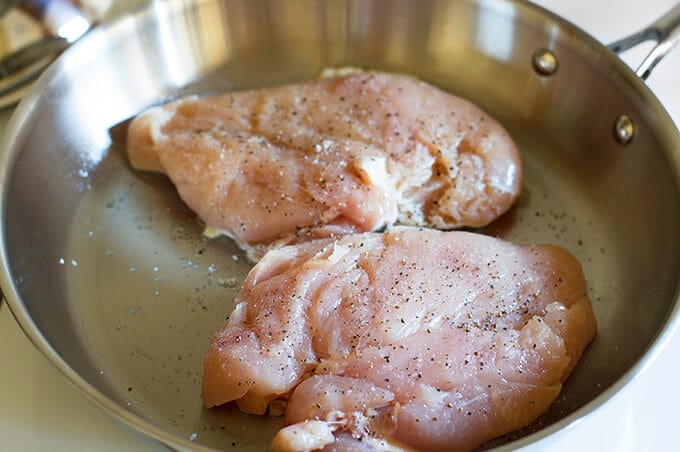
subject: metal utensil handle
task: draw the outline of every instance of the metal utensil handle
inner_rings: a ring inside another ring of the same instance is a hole
[[[669,11],[653,23],[640,31],[613,43],[608,46],[612,51],[618,54],[648,40],[656,41],[656,45],[645,58],[636,70],[636,74],[645,81],[649,76],[653,69],[680,40],[680,1]]]
[[[18,51],[12,53],[0,60],[0,80],[18,73],[45,58],[53,58],[64,50],[69,44],[65,39],[53,36],[47,36],[36,42],[30,44],[22,48]]]
[[[16,6],[32,17],[40,23],[45,33],[43,38],[20,49],[0,59],[0,108],[12,105],[20,99],[22,90],[25,90],[29,83],[36,79],[49,64],[66,48],[94,25],[94,20],[81,10],[75,0],[39,0],[5,1],[0,0],[0,12],[6,11],[9,7]]]

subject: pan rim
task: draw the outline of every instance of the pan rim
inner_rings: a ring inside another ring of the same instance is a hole
[[[12,267],[8,259],[5,241],[5,216],[8,192],[7,186],[17,153],[15,144],[27,130],[27,125],[42,99],[41,90],[56,72],[56,64],[43,74],[14,112],[7,126],[1,145],[3,150],[0,154],[0,207],[2,214],[0,227],[0,286],[11,312],[24,333],[38,350],[73,384],[87,397],[115,419],[123,422],[129,427],[175,449],[208,450],[212,449],[171,434],[118,404],[98,390],[75,371],[57,352],[44,336],[31,317],[18,292],[12,276]],[[524,15],[553,24],[562,31],[570,34],[601,56],[609,71],[613,71],[640,96],[658,119],[655,137],[680,150],[680,137],[665,132],[677,131],[677,127],[652,91],[617,56],[589,34],[570,22],[538,5],[520,0],[492,0],[497,3],[511,4]],[[570,429],[587,418],[651,366],[669,341],[670,337],[680,329],[680,284],[676,288],[672,309],[639,360],[608,388],[571,414],[540,430],[498,448],[498,450],[511,450],[534,444],[563,430]],[[123,17],[104,23],[82,38],[87,43],[123,26],[126,21],[140,20],[140,16],[150,15],[153,7],[149,4],[138,6]],[[194,6],[189,3],[179,0],[165,2],[164,8],[170,15]],[[673,171],[676,181],[676,188],[680,186],[679,180],[680,156],[676,154],[668,157],[675,160]],[[84,44],[79,42],[65,52],[60,60],[79,50]],[[195,3],[208,3],[213,0],[199,0]]]

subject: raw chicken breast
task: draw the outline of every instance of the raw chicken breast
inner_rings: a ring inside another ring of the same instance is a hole
[[[597,328],[580,265],[566,250],[555,246],[521,246],[471,232],[425,230],[411,227],[395,227],[384,233],[368,233],[312,241],[271,251],[249,272],[227,324],[214,337],[204,360],[203,397],[207,408],[234,400],[247,413],[264,414],[272,401],[287,401],[285,420],[288,425],[276,435],[273,445],[276,450],[343,450],[392,447],[431,450],[468,450],[494,438],[529,424],[548,408]]]
[[[296,243],[307,239],[371,231],[396,223],[443,228],[486,225],[510,208],[520,191],[522,174],[520,156],[511,138],[498,123],[471,103],[410,77],[372,72],[362,73],[206,98],[190,97],[149,109],[131,122],[128,132],[128,156],[134,168],[166,173],[175,185],[182,199],[205,221],[210,230],[229,235],[256,259],[273,244]]]

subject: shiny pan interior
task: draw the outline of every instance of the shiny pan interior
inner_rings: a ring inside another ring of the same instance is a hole
[[[15,316],[34,344],[91,399],[120,420],[178,450],[206,447],[257,451],[266,449],[282,419],[245,415],[233,406],[207,411],[201,407],[200,388],[203,355],[211,337],[231,310],[232,300],[250,266],[241,251],[225,238],[209,240],[202,236],[202,225],[180,200],[166,177],[132,171],[125,156],[125,131],[130,118],[145,107],[191,93],[205,94],[284,83],[314,77],[322,68],[346,65],[409,73],[475,102],[507,126],[521,148],[526,174],[522,198],[508,214],[482,231],[520,243],[556,243],[569,249],[583,264],[599,326],[598,334],[551,409],[529,428],[492,442],[487,447],[514,448],[538,441],[590,413],[615,393],[653,358],[677,322],[680,263],[679,141],[677,129],[653,95],[617,57],[577,28],[526,2],[499,0],[368,0],[322,1],[179,0],[155,2],[98,28],[67,50],[36,84],[14,114],[6,134],[0,160],[2,289]],[[634,138],[626,146],[614,139],[613,124],[623,114],[634,121]],[[549,49],[558,61],[552,76],[531,63],[537,49]]]

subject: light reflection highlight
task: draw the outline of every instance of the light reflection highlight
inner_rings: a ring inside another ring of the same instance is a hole
[[[477,28],[476,39],[477,47],[483,50],[487,54],[492,56],[502,61],[510,61],[511,59],[514,46],[515,22],[515,17],[516,13],[515,8],[511,3],[498,2],[497,0],[481,0],[477,22]]]
[[[183,86],[192,80],[196,75],[206,69],[215,67],[230,59],[233,52],[228,23],[224,21],[219,4],[209,4],[195,10],[196,18],[190,21],[159,20],[157,26],[157,35],[158,51],[163,64],[164,76],[173,86]],[[156,2],[152,5],[157,15],[161,17],[171,14],[165,2]]]
[[[79,38],[89,30],[90,26],[90,22],[81,16],[76,16],[70,20],[59,27],[57,31],[58,36],[65,39],[71,43]]]

